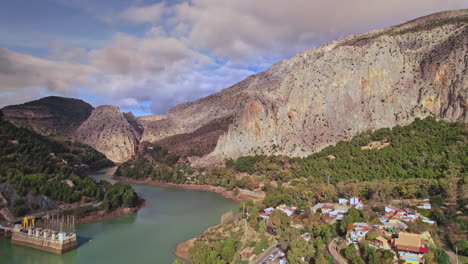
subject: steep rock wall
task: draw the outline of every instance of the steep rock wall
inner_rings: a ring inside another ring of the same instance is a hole
[[[433,115],[442,119],[468,121],[467,104],[468,98],[467,77],[468,52],[468,10],[461,10],[439,13],[386,29],[375,31],[359,36],[351,36],[302,53],[289,60],[278,63],[265,72],[251,76],[245,80],[219,93],[197,101],[177,106],[170,110],[166,119],[151,123],[144,132],[142,140],[155,142],[169,136],[192,132],[221,117],[234,116],[227,132],[217,137],[216,148],[208,155],[192,158],[193,164],[203,166],[221,162],[227,158],[236,158],[243,155],[268,154],[295,156],[308,155],[338,141],[348,139],[363,131],[408,124],[418,117]]]
[[[72,136],[82,142],[90,145],[103,154],[109,159],[118,163],[124,162],[131,158],[135,153],[136,148],[139,142],[140,135],[128,121],[118,107],[107,105],[97,107],[93,110],[89,118],[79,126]]]

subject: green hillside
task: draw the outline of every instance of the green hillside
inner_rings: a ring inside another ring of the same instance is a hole
[[[86,176],[86,172],[90,169],[94,170],[113,165],[106,157],[89,146],[79,142],[42,136],[29,129],[18,127],[5,120],[0,119],[0,190],[10,201],[10,205],[13,209],[13,213],[18,216],[37,211],[50,209],[55,203],[44,204],[44,199],[39,197],[43,195],[57,202],[70,203],[81,201],[89,202],[96,201],[104,201],[103,205],[106,209],[111,210],[122,205],[129,207],[135,206],[137,198],[136,194],[128,184],[117,184],[112,186],[104,182],[98,183]]]
[[[423,120],[418,119],[413,123],[405,127],[398,126],[391,129],[386,128],[371,132],[362,133],[349,141],[342,141],[319,152],[304,158],[275,157],[257,156],[241,157],[235,161],[229,160],[225,163],[239,172],[246,172],[255,177],[262,176],[266,182],[275,181],[289,184],[290,188],[277,188],[291,194],[297,201],[321,201],[325,199],[332,200],[340,196],[360,195],[365,198],[383,200],[394,198],[421,198],[440,194],[452,202],[462,196],[465,180],[468,173],[468,124],[461,122],[453,122],[437,121],[433,118],[427,118]]]

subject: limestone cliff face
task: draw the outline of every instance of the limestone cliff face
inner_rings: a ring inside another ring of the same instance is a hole
[[[147,115],[145,116],[141,116],[136,118],[136,122],[143,128],[145,128],[149,125],[155,121],[161,120],[166,118],[165,116],[161,115]]]
[[[467,65],[468,61],[468,9],[440,13],[425,17],[397,26],[339,40],[300,54],[288,61],[279,62],[264,73],[256,74],[237,84],[216,94],[197,101],[176,106],[169,111],[166,119],[152,122],[146,126],[141,140],[155,142],[180,134],[186,134],[201,130],[213,121],[221,118],[232,120],[225,132],[212,138],[216,143],[210,153],[201,157],[194,157],[190,159],[194,165],[206,165],[243,155],[262,154],[281,154],[291,156],[305,156],[341,140],[346,140],[363,131],[408,124],[418,117],[433,115],[441,119],[468,121],[467,105],[468,99]]]
[[[135,149],[138,144],[140,136],[133,126],[129,123],[117,106],[104,105],[98,107],[93,110],[89,118],[79,126],[72,136],[82,142],[90,145],[103,154],[109,159],[115,162],[119,163],[129,160],[135,153]]]

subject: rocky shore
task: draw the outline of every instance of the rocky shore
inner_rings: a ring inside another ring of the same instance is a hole
[[[108,220],[131,214],[137,211],[142,208],[146,206],[146,202],[145,200],[140,198],[139,204],[137,207],[129,208],[123,208],[123,207],[107,212],[104,210],[95,211],[88,215],[77,219],[75,224],[87,224],[100,221]]]
[[[142,180],[138,179],[134,179],[125,177],[113,176],[112,178],[118,181],[130,183],[145,184],[162,187],[170,187],[184,189],[205,191],[217,193],[227,199],[232,200],[236,202],[242,202],[251,199],[255,201],[259,201],[264,199],[265,193],[257,193],[245,190],[240,190],[236,196],[233,191],[226,190],[225,188],[218,186],[205,185],[191,184],[181,184],[162,182],[154,181],[148,178]]]
[[[174,255],[178,257],[179,258],[186,260],[189,260],[189,251],[192,246],[193,246],[197,239],[197,237],[191,239],[181,243],[177,245],[174,251]]]

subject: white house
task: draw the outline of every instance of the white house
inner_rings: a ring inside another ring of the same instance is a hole
[[[349,199],[350,206],[351,205],[356,205],[362,202],[362,199],[359,197],[353,197]]]
[[[269,207],[269,208],[264,209],[260,211],[260,216],[265,219],[268,219],[270,215],[275,209],[273,207]]]
[[[350,239],[354,242],[356,242],[360,240],[366,236],[366,235],[372,228],[369,224],[365,223],[356,223],[348,225],[347,229]]]
[[[344,198],[339,198],[339,202],[337,203],[341,204],[345,204],[348,203],[348,199]]]
[[[386,213],[400,210],[399,208],[389,205],[385,207],[385,211]]]
[[[292,215],[297,208],[298,207],[279,206],[281,207],[277,207],[277,209],[285,213],[288,217]]]
[[[311,207],[312,212],[314,212],[314,213],[319,209],[321,209],[322,213],[330,213],[334,208],[336,204],[328,203],[319,203]]]
[[[421,203],[421,204],[417,206],[417,208],[431,210],[432,208],[430,203]]]
[[[329,217],[335,220],[342,220],[344,216],[348,211],[348,207],[340,205],[336,206],[335,206],[333,210],[329,212]]]

